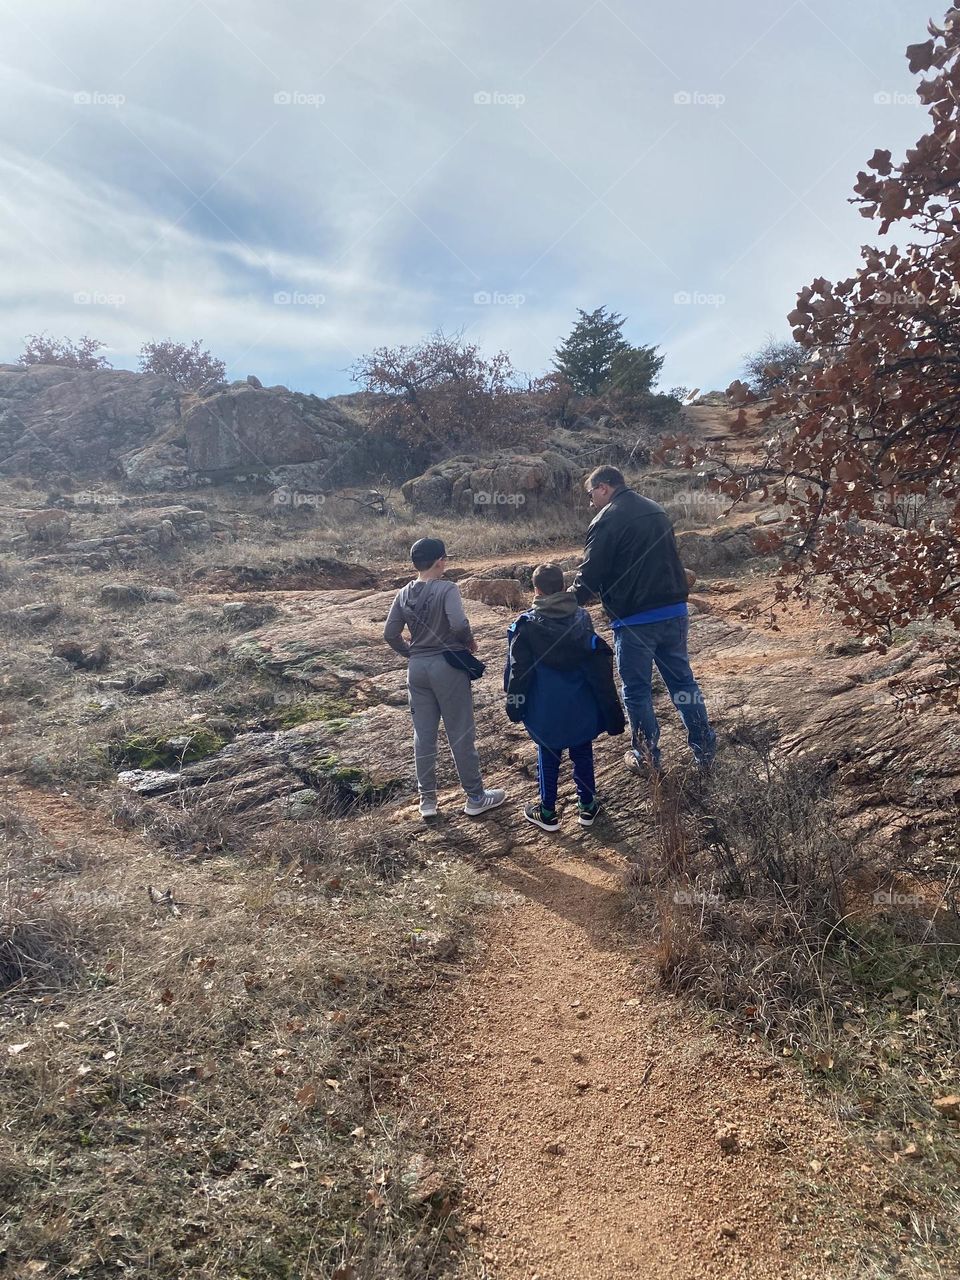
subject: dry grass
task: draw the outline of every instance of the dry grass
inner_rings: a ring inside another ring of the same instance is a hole
[[[709,778],[670,776],[654,792],[660,848],[656,863],[643,878],[656,886],[659,970],[670,989],[692,993],[711,1009],[723,1010],[739,1033],[768,1042],[778,1055],[797,1058],[816,1088],[891,1166],[888,1212],[900,1228],[896,1260],[864,1244],[859,1275],[945,1277],[960,1245],[960,1197],[955,1193],[960,1165],[960,1134],[955,1121],[938,1113],[934,1100],[957,1092],[956,1053],[960,1038],[960,923],[949,884],[925,885],[922,892],[866,901],[856,888],[865,866],[841,832],[832,807],[829,781],[811,763],[778,759],[772,730],[739,726],[721,752]],[[871,858],[870,883],[903,884],[891,851],[881,851]]]
[[[0,1183],[5,1191],[0,1251],[5,1274],[138,1275],[209,1277],[360,1277],[381,1279],[459,1275],[465,1248],[453,1218],[457,1176],[434,1134],[424,1131],[404,1085],[406,1051],[421,990],[454,973],[479,887],[465,864],[421,856],[371,819],[314,828],[280,823],[250,839],[233,829],[230,853],[173,875],[172,910],[147,896],[146,884],[165,886],[171,869],[136,838],[119,845],[103,835],[112,862],[91,860],[68,877],[49,873],[55,850],[34,833],[26,846],[17,834],[28,827],[11,814],[3,832],[7,874],[36,905],[30,931],[19,933],[18,970],[7,990],[7,1055],[0,1090],[5,1123],[0,1145]],[[21,902],[5,922],[26,920]]]
[[[292,521],[265,517],[265,532],[240,537],[228,546],[210,545],[190,556],[192,567],[220,568],[241,565],[256,567],[278,565],[299,558],[321,557],[377,567],[406,563],[412,542],[427,534],[443,538],[448,544],[454,564],[459,560],[529,552],[530,547],[568,546],[581,542],[588,519],[571,508],[544,512],[530,519],[498,520],[492,518],[417,515],[402,505],[393,515],[377,516],[354,505],[333,499],[318,509],[307,508],[311,515]]]

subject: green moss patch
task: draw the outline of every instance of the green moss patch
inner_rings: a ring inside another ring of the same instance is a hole
[[[210,729],[201,727],[196,729],[156,733],[136,734],[112,743],[108,749],[110,762],[116,769],[176,769],[214,754],[225,746],[227,740]]]

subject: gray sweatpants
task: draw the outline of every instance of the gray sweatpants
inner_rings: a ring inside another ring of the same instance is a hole
[[[437,749],[439,724],[442,719],[461,785],[467,797],[480,797],[484,790],[476,744],[471,682],[467,673],[450,666],[442,655],[411,656],[408,665],[408,693],[414,729],[415,768],[421,799],[435,800],[437,787]]]

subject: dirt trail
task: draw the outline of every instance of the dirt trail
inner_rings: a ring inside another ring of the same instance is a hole
[[[536,841],[490,869],[494,885],[505,892],[504,907],[493,912],[482,960],[467,977],[437,1035],[432,1081],[449,1129],[462,1135],[466,1184],[477,1213],[472,1221],[485,1276],[515,1280],[617,1280],[621,1277],[759,1277],[831,1275],[822,1240],[809,1238],[802,1223],[822,1196],[807,1192],[810,1160],[819,1159],[827,1169],[817,1181],[850,1181],[854,1165],[843,1136],[774,1060],[712,1033],[654,985],[652,948],[632,945],[625,916],[624,861],[590,833]]]

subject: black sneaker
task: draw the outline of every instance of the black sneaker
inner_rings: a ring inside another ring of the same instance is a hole
[[[545,809],[539,802],[525,807],[523,813],[526,820],[546,831],[551,832],[558,831],[560,824],[557,812]]]
[[[591,804],[587,805],[578,800],[577,808],[579,825],[583,827],[588,827],[592,826],[600,810],[600,804],[599,800],[595,798]]]

